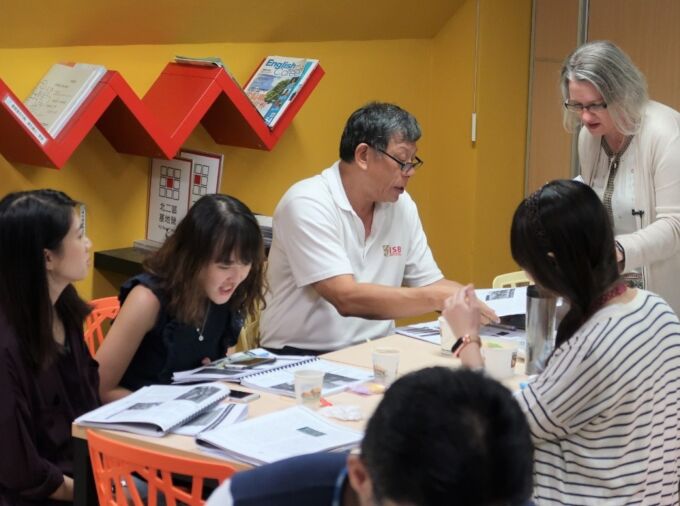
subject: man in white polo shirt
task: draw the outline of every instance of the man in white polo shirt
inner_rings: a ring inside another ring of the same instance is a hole
[[[383,103],[370,103],[351,114],[340,141],[340,160],[318,175],[294,184],[279,202],[273,217],[273,240],[269,254],[268,279],[270,289],[260,323],[261,346],[283,353],[321,353],[390,334],[394,319],[415,316],[442,309],[445,300],[460,288],[460,284],[445,279],[434,260],[421,224],[416,205],[405,190],[410,179],[423,162],[416,155],[421,130],[417,120],[411,114],[395,105]],[[485,305],[483,315],[495,321],[496,315]]]

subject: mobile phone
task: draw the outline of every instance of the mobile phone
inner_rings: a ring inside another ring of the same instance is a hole
[[[230,389],[229,400],[233,402],[245,403],[257,400],[260,396],[259,394],[240,390]]]

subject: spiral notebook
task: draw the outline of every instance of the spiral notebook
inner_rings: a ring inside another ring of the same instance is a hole
[[[342,391],[351,386],[367,381],[373,377],[372,371],[327,360],[317,357],[308,357],[303,360],[265,371],[253,373],[241,379],[241,385],[251,388],[262,390],[276,394],[295,397],[294,374],[296,370],[303,369],[319,370],[324,372],[322,395],[328,395]]]
[[[315,358],[311,356],[298,356],[276,355],[261,348],[258,348],[233,354],[192,370],[173,372],[172,380],[173,384],[191,383],[213,381],[225,381],[239,383],[243,378],[260,373],[291,366],[304,361]]]
[[[144,387],[125,397],[84,414],[76,419],[75,423],[80,425],[108,429],[113,429],[159,437],[191,420],[198,415],[211,408],[229,395],[229,388],[223,383],[208,383],[188,386],[155,385]]]

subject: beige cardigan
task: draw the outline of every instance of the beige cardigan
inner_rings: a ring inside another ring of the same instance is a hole
[[[649,101],[645,109],[640,131],[636,134],[621,160],[621,164],[632,164],[635,184],[635,208],[645,212],[638,220],[638,231],[616,237],[625,250],[626,270],[642,267],[647,289],[662,296],[676,312],[680,315],[680,113],[660,103]],[[579,134],[579,153],[582,175],[586,183],[592,184],[595,168],[601,148],[601,137],[592,135],[583,127]]]

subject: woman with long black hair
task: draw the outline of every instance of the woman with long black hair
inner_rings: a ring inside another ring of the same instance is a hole
[[[535,498],[539,504],[678,504],[678,471],[680,464],[680,321],[669,305],[659,296],[645,290],[628,287],[619,274],[610,219],[596,192],[586,185],[575,181],[552,181],[524,200],[515,211],[511,233],[512,257],[536,283],[538,289],[564,298],[570,307],[557,329],[556,348],[545,369],[516,397],[527,416],[535,448]],[[478,338],[479,318],[474,291],[469,285],[464,291],[448,300],[444,315],[464,344],[459,354],[463,364],[470,367],[483,367]]]
[[[91,242],[84,234],[75,202],[62,192],[51,190],[37,190],[9,194],[0,201],[0,451],[0,505],[17,506],[62,504],[73,499],[71,424],[74,418],[99,406],[97,364],[90,356],[83,339],[83,321],[91,309],[78,295],[72,283],[86,277],[89,267]]]

